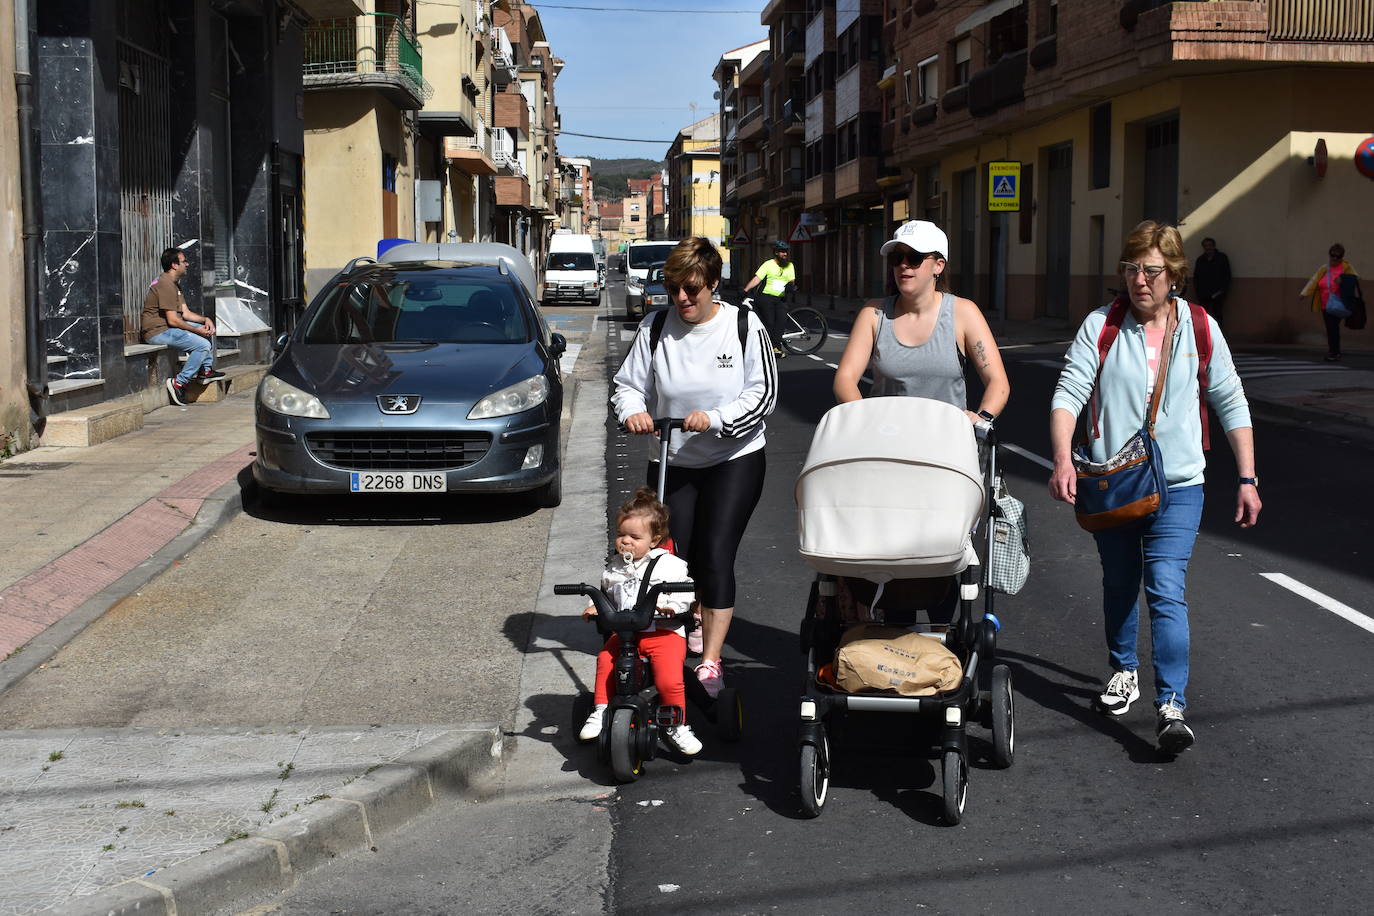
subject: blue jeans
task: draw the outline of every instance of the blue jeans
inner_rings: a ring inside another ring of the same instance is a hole
[[[1150,618],[1157,706],[1171,699],[1177,706],[1186,707],[1185,691],[1189,674],[1189,629],[1185,591],[1187,568],[1200,524],[1203,501],[1202,485],[1169,489],[1169,507],[1153,522],[1128,525],[1095,534],[1103,575],[1103,600],[1106,637],[1111,668],[1122,672],[1138,669],[1137,640],[1139,625],[1138,597],[1143,578]]]
[[[213,353],[211,340],[181,328],[170,328],[146,339],[148,343],[167,346],[187,353],[185,364],[176,377],[177,385],[185,385],[205,366],[213,364]]]

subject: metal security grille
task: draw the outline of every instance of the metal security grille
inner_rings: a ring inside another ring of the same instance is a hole
[[[463,468],[481,459],[490,448],[490,435],[483,432],[409,431],[351,431],[336,433],[317,432],[306,434],[306,444],[313,456],[326,465],[347,470],[438,470]]]
[[[1269,39],[1331,42],[1342,41],[1374,41],[1374,0],[1269,0]]]
[[[140,315],[147,289],[161,271],[158,260],[162,251],[173,244],[172,209],[173,175],[171,161],[169,64],[167,59],[122,41],[117,43],[119,71],[119,108],[122,259],[121,263],[125,344],[140,342]]]

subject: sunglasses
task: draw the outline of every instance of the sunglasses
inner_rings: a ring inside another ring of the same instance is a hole
[[[1168,270],[1166,266],[1142,266],[1131,262],[1123,261],[1119,263],[1118,268],[1124,279],[1133,280],[1139,273],[1143,272],[1148,282],[1152,282],[1156,280]]]
[[[669,295],[676,296],[679,291],[685,292],[689,297],[694,298],[706,287],[700,284],[684,284],[680,285],[675,283],[665,282],[665,289]]]
[[[918,252],[908,249],[902,251],[892,251],[887,257],[889,266],[895,268],[905,264],[915,267],[919,267],[927,259],[937,255]]]

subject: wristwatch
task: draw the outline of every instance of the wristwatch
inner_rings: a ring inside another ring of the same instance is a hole
[[[994,422],[996,418],[993,414],[985,410],[981,409],[977,411],[977,415],[990,423]]]
[[[1258,488],[1259,484],[1259,476],[1254,476],[1252,477],[1239,477],[1237,482],[1241,485],[1250,485]]]

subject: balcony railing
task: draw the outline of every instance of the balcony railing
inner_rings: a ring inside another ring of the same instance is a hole
[[[969,110],[975,117],[990,114],[1003,107],[1021,101],[1024,97],[1024,87],[1027,63],[1027,51],[1023,49],[1000,59],[997,63],[974,74],[969,82],[968,99]]]
[[[515,51],[513,46],[504,27],[494,27],[491,33],[493,75],[497,85],[506,85],[517,80],[518,75]]]
[[[409,27],[399,16],[383,13],[367,13],[352,20],[333,20],[327,24],[312,25],[304,30],[303,74],[305,86],[318,88],[354,84],[385,88],[387,84],[396,84],[412,97],[417,108],[432,96],[434,89],[424,80],[421,49]]]

